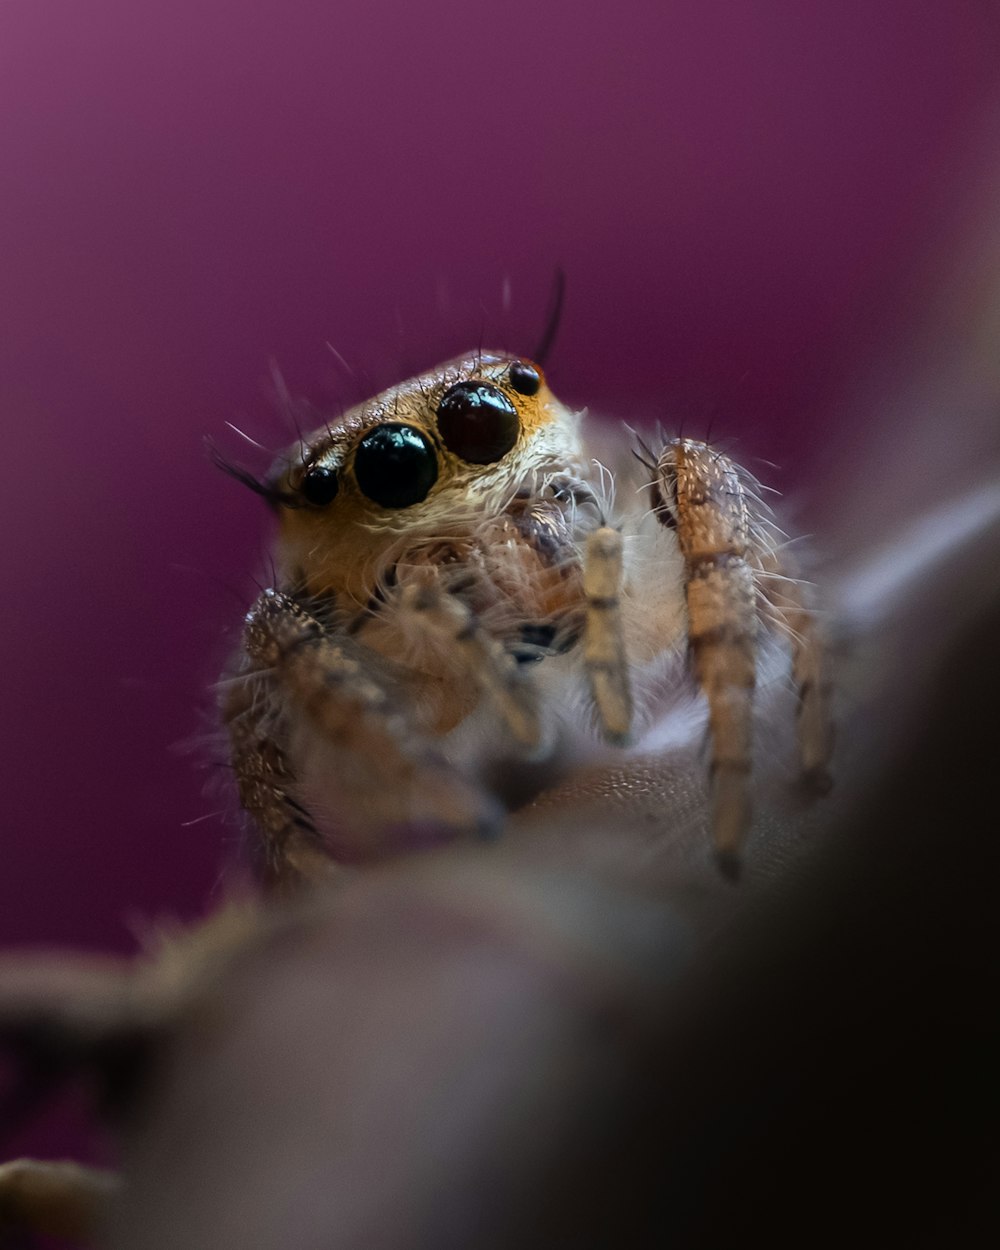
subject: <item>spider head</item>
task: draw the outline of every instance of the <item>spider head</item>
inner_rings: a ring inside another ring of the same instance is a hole
[[[578,458],[577,418],[551,394],[540,366],[523,359],[495,353],[480,353],[454,360],[392,388],[347,412],[336,424],[322,428],[281,461],[268,487],[281,512],[281,547],[288,574],[316,594],[344,594],[363,604],[383,573],[408,546],[432,541],[469,538],[484,521],[501,513],[515,496],[534,489],[545,477],[572,469]]]

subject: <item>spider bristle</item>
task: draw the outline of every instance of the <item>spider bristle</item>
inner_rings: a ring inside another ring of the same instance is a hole
[[[532,356],[532,360],[543,367],[555,342],[561,322],[566,284],[565,274],[561,267],[557,267],[555,272],[549,313],[543,335]]]
[[[648,472],[655,475],[657,468],[657,457],[646,439],[633,428],[627,425],[625,426],[634,441],[633,445],[630,449],[633,456]]]
[[[205,440],[209,456],[213,464],[224,473],[233,478],[267,501],[271,507],[276,509],[280,506],[293,506],[294,497],[259,478],[243,466],[227,458],[210,438]]]

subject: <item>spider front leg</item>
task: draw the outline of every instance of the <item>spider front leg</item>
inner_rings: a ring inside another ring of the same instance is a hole
[[[263,871],[268,884],[280,889],[303,881],[319,881],[333,873],[333,863],[320,848],[318,833],[307,811],[293,796],[295,777],[284,752],[277,742],[267,674],[253,672],[232,680],[226,691],[224,714],[230,738],[231,762],[237,781],[241,803],[263,838]]]
[[[294,596],[274,589],[263,592],[247,617],[244,639],[244,671],[230,682],[224,708],[242,802],[262,833],[269,880],[281,886],[329,874],[331,859],[354,861],[382,856],[429,839],[437,841],[491,828],[498,817],[494,803],[484,792],[453,769],[412,726],[402,691],[396,690],[367,648],[337,630],[328,628]],[[332,828],[321,833],[301,791],[322,790],[332,806]]]
[[[689,627],[688,636],[696,677],[708,700],[711,738],[712,828],[717,858],[722,871],[732,878],[739,874],[739,855],[751,818],[750,779],[752,748],[752,704],[756,673],[758,617],[753,561],[753,520],[740,470],[728,459],[701,442],[678,438],[661,454],[656,467],[657,514],[662,524],[675,529],[684,562]]]
[[[415,632],[419,632],[427,643],[438,648],[449,647],[463,676],[490,702],[516,744],[530,752],[540,751],[543,746],[543,733],[537,703],[537,692],[532,682],[522,674],[516,661],[482,626],[472,609],[456,595],[447,591],[434,581],[418,581],[405,587],[399,595],[399,605]]]

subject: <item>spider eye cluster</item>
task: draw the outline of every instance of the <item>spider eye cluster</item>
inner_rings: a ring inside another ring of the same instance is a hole
[[[354,453],[353,474],[358,488],[371,501],[387,509],[405,509],[426,499],[439,476],[438,452],[432,437],[416,426],[399,422],[385,422],[368,431],[359,442]],[[518,408],[501,387],[482,379],[472,379],[452,384],[440,398],[435,413],[438,438],[448,450],[466,463],[477,465],[495,464],[514,448],[520,435],[521,425]],[[308,504],[322,508],[332,503],[339,491],[338,469],[316,463],[304,473],[299,492]],[[536,395],[541,387],[541,372],[528,361],[514,360],[507,369],[506,379],[509,389],[526,396]]]

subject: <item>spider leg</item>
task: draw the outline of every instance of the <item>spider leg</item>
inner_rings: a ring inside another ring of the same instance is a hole
[[[832,786],[829,766],[833,748],[833,733],[830,709],[830,685],[825,662],[825,650],[815,614],[808,597],[809,586],[795,577],[795,571],[771,548],[760,555],[760,590],[771,610],[770,614],[775,626],[787,640],[791,650],[793,676],[799,696],[797,732],[803,781],[814,794],[826,794]]]
[[[623,571],[621,534],[606,525],[588,535],[585,552],[583,583],[586,606],[586,620],[584,638],[584,666],[605,738],[616,744],[625,745],[629,738],[632,714],[632,697],[622,629],[620,599]]]
[[[713,838],[720,868],[731,878],[739,874],[739,854],[751,819],[750,784],[753,692],[755,687],[758,620],[756,589],[752,564],[752,519],[740,471],[731,461],[701,442],[677,438],[660,454],[656,471],[657,513],[661,523],[675,529],[684,561],[690,644],[696,677],[708,701],[711,739],[712,817]]]
[[[260,674],[251,674],[243,681],[230,684],[224,706],[224,714],[230,738],[232,766],[236,777],[241,804],[263,836],[264,876],[269,886],[282,890],[301,881],[320,881],[333,873],[333,863],[320,848],[318,835],[309,813],[293,797],[295,778],[285,753],[277,742],[270,712],[265,679]]]
[[[338,756],[335,779],[347,834],[347,851],[370,855],[401,848],[408,838],[453,836],[490,827],[496,815],[486,794],[451,768],[412,727],[392,689],[363,645],[325,626],[294,596],[271,588],[262,593],[248,615],[243,643],[248,670],[234,682],[224,711],[233,744],[233,761],[245,807],[261,826],[271,881],[284,885],[329,874],[330,849],[295,793],[301,780],[293,766],[288,727],[275,712],[276,703],[309,726]],[[241,680],[248,688],[239,694]]]
[[[74,1163],[19,1159],[0,1165],[0,1233],[27,1232],[90,1244],[108,1208],[121,1186],[116,1173],[81,1166]]]
[[[472,609],[456,595],[447,591],[434,581],[423,580],[404,586],[397,601],[402,612],[410,614],[411,623],[432,645],[447,646],[467,679],[473,683],[490,702],[516,743],[529,751],[538,751],[542,746],[542,731],[535,687],[522,673],[515,659],[481,625]]]

